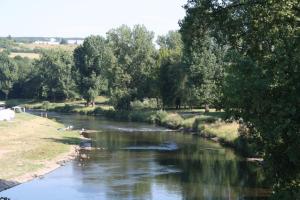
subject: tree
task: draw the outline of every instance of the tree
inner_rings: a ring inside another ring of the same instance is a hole
[[[157,37],[157,43],[160,47],[159,52],[159,67],[158,84],[163,104],[163,107],[168,106],[172,106],[176,104],[176,108],[180,108],[181,102],[185,101],[185,94],[184,94],[186,87],[186,66],[182,62],[182,57],[183,43],[181,38],[181,34],[177,31],[169,31],[166,35]]]
[[[161,57],[160,55],[161,61],[164,65],[165,63],[163,62],[166,62],[177,63],[182,61],[183,47],[182,37],[180,33],[177,31],[169,31],[166,35],[162,36],[158,36],[157,43],[160,47],[159,52],[160,50]]]
[[[300,58],[299,15],[299,0],[285,0],[241,1],[191,0],[185,7],[187,11],[187,15],[181,24],[186,39],[185,44],[190,47],[189,37],[203,38],[208,33],[216,38],[219,45],[228,45],[230,53],[224,93],[226,110],[237,118],[241,119],[257,134],[261,137],[262,141],[267,172],[274,184],[274,199],[297,199],[300,195],[300,153],[299,149],[300,135],[299,96],[300,92],[299,75]]]
[[[187,73],[189,76],[187,86],[187,90],[188,102],[190,106],[201,106],[205,105],[206,109],[210,106],[217,108],[222,108],[222,86],[224,75],[224,66],[223,61],[226,51],[226,47],[220,47],[216,42],[215,38],[206,33],[200,36],[199,38],[196,34],[192,36],[188,34],[190,27],[180,29],[183,35],[183,40],[185,44],[184,51],[184,56],[183,60],[187,65]]]
[[[178,63],[174,64],[167,63],[167,64],[162,65],[160,69],[160,90],[163,103],[163,106],[172,106],[176,104],[176,109],[180,109],[181,102],[185,99],[185,91],[186,79],[187,79],[185,71],[185,67],[182,63]]]
[[[77,81],[79,88],[80,93],[87,103],[87,107],[91,102],[93,106],[96,95],[97,96],[102,92],[107,90],[107,82],[108,70],[113,68],[115,63],[115,59],[112,51],[105,38],[98,36],[91,36],[86,38],[83,44],[76,48],[74,52],[75,68],[78,73],[78,79]]]
[[[18,78],[17,74],[18,72],[18,68],[15,62],[10,58],[8,56],[6,53],[0,52],[0,91],[4,93],[5,99],[7,99],[10,92],[12,88],[14,83],[17,79]]]
[[[34,72],[35,70],[33,66],[33,61],[30,59],[26,57],[17,56],[11,59],[16,63],[18,70],[17,77],[18,80],[14,82],[13,87],[9,95],[9,98],[34,98],[34,96],[32,92],[34,91],[34,87],[29,87],[28,89],[27,81],[29,81],[35,74]]]
[[[156,65],[156,51],[153,42],[154,33],[149,31],[144,26],[138,25],[134,26],[132,29],[124,25],[116,29],[110,30],[107,34],[107,38],[117,60],[117,64],[110,71],[110,76],[109,85],[113,103],[117,109],[130,109],[130,101],[137,99],[141,99],[152,96],[151,89],[152,85],[151,82]]]
[[[38,70],[39,82],[39,94],[41,98],[50,99],[54,101],[59,100],[63,100],[72,98],[76,96],[76,86],[74,80],[74,74],[72,73],[73,63],[72,55],[69,52],[61,50],[50,50],[44,52],[39,60],[34,63],[34,65]]]

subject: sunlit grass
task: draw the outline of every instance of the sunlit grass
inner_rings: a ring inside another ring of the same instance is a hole
[[[208,133],[226,141],[233,142],[237,139],[239,135],[238,132],[239,124],[238,124],[235,122],[230,123],[220,122],[221,123],[205,124],[204,127],[204,132]]]
[[[16,114],[16,118],[12,121],[8,122],[0,122],[1,131],[0,136],[0,179],[8,180],[12,180],[29,172],[33,172],[43,167],[45,162],[50,161],[58,156],[70,151],[70,144],[74,144],[79,141],[79,134],[72,131],[57,131],[64,126],[49,119],[39,117],[24,113],[20,114]]]

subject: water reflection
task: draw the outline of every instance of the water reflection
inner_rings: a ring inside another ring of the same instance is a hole
[[[76,126],[99,130],[99,133],[93,133],[88,136],[92,138],[92,146],[99,147],[98,150],[88,151],[82,151],[80,156],[73,162],[66,166],[59,169],[48,175],[43,179],[30,182],[11,189],[0,194],[0,196],[8,196],[14,200],[25,199],[107,199],[134,199],[138,200],[149,199],[163,199],[210,200],[226,199],[230,200],[247,199],[264,199],[268,192],[262,171],[260,167],[244,161],[235,155],[231,150],[225,149],[217,144],[186,134],[165,131],[161,132],[155,131],[156,127],[132,123],[130,124],[106,121],[96,118],[60,115],[59,120],[67,124],[72,124]],[[119,127],[130,129],[151,129],[151,132],[120,131]]]

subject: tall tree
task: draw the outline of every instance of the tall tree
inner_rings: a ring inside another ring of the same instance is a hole
[[[191,27],[186,27],[181,29],[183,36],[183,40],[185,45],[184,50],[184,62],[188,65],[187,72],[189,76],[187,85],[187,89],[188,101],[191,106],[205,106],[207,108],[211,106],[218,108],[222,107],[222,83],[224,76],[224,66],[223,61],[226,51],[226,47],[221,48],[216,42],[215,38],[211,36],[208,32],[203,33],[200,38],[197,34],[193,35],[188,34]]]
[[[1,52],[0,53],[0,91],[4,93],[5,99],[9,98],[8,97],[8,95],[12,88],[15,81],[17,80],[18,76],[18,68],[16,63],[10,58],[9,57],[7,53]]]
[[[91,102],[94,106],[94,101],[97,95],[98,95],[102,92],[107,90],[107,76],[108,70],[113,68],[115,61],[113,53],[105,38],[98,36],[91,36],[86,38],[83,44],[76,48],[74,52],[75,68],[78,73],[78,84],[80,93],[86,101],[88,106]]]
[[[10,98],[33,98],[35,97],[31,94],[33,93],[28,91],[33,90],[33,87],[27,88],[26,83],[31,77],[35,75],[34,72],[35,68],[34,70],[33,62],[32,60],[26,57],[17,56],[13,58],[13,60],[16,64],[18,68],[18,73],[17,75],[18,79],[13,85],[12,91],[10,92],[9,97]]]
[[[75,96],[75,91],[76,87],[75,86],[74,77],[72,72],[73,64],[72,54],[67,51],[57,50],[50,50],[44,52],[39,60],[35,62],[34,66],[38,69],[38,74],[40,83],[39,88],[40,97],[47,99],[55,100],[63,100],[71,98]]]
[[[182,103],[185,99],[185,93],[187,77],[185,71],[185,66],[181,63],[175,63],[173,64],[169,63],[165,63],[167,64],[163,64],[160,68],[160,90],[163,103],[163,107],[176,105],[176,108],[179,109]]]
[[[186,66],[182,62],[182,56],[183,44],[182,40],[181,35],[178,31],[170,31],[165,35],[158,37],[157,42],[159,46],[159,74],[157,83],[158,83],[160,91],[160,95],[162,99],[163,106],[174,106],[176,103],[176,107],[179,108],[182,102],[185,101],[186,77]]]
[[[246,0],[242,1],[230,0],[226,1],[208,0],[190,0],[186,6],[187,14],[181,25],[186,38],[191,37],[203,38],[204,34],[209,33],[215,37],[219,44],[226,44],[230,46],[229,67],[226,79],[225,95],[227,110],[245,122],[253,132],[261,136],[265,153],[266,170],[274,184],[274,199],[297,199],[300,195],[300,153],[299,149],[300,139],[300,95],[299,73],[300,65],[300,26],[299,21],[300,9],[298,0],[266,0],[258,1]],[[185,39],[187,46],[191,45]]]
[[[142,99],[151,96],[151,78],[156,65],[155,56],[156,58],[156,50],[153,43],[154,33],[147,30],[144,26],[138,25],[134,26],[132,29],[124,25],[119,28],[110,30],[107,34],[107,38],[117,60],[117,63],[111,71],[110,86],[112,97],[112,101],[117,109],[130,109],[130,101],[136,99]]]

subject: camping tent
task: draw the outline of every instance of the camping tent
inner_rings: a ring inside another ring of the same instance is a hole
[[[9,120],[11,120],[15,118],[15,112],[9,109],[3,109],[5,110],[0,110],[0,121]]]

